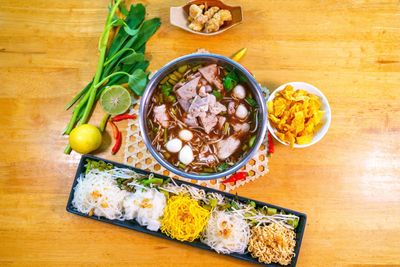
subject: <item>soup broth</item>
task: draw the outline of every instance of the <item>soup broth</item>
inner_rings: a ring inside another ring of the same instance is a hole
[[[161,80],[151,97],[147,117],[147,124],[149,136],[153,146],[167,161],[185,171],[195,173],[212,173],[221,172],[229,168],[242,159],[254,144],[258,127],[258,104],[247,85],[246,78],[234,69],[225,68],[216,64],[185,65],[178,68]]]

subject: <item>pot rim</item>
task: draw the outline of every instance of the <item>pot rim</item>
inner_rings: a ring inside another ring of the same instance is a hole
[[[267,118],[267,114],[266,101],[259,84],[248,70],[238,63],[224,56],[216,54],[195,53],[179,57],[167,63],[155,73],[148,83],[140,102],[139,111],[139,127],[143,141],[151,154],[163,167],[176,174],[185,178],[197,180],[207,180],[216,179],[227,176],[237,171],[247,163],[253,157],[260,147],[266,135],[268,119]],[[183,61],[192,60],[197,60],[208,59],[213,59],[218,61],[222,61],[233,66],[246,76],[247,79],[252,88],[251,89],[257,101],[261,118],[258,118],[259,122],[256,141],[251,149],[246,156],[229,168],[222,172],[206,174],[192,173],[188,173],[182,170],[165,160],[155,149],[152,145],[147,133],[146,116],[147,111],[145,106],[148,102],[159,81],[166,73],[169,69]]]

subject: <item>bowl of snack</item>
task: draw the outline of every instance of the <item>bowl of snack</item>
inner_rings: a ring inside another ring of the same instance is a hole
[[[331,118],[331,110],[327,99],[321,91],[313,85],[303,82],[291,82],[282,85],[275,90],[270,96],[267,101],[268,113],[268,129],[277,141],[285,145],[289,145],[295,148],[302,148],[310,146],[321,140],[327,132],[330,126]]]
[[[139,124],[143,140],[153,157],[163,166],[170,171],[183,177],[200,180],[214,179],[224,177],[237,171],[253,157],[264,139],[267,128],[267,111],[265,99],[259,85],[251,74],[240,64],[226,57],[214,54],[191,54],[175,59],[156,72],[149,82],[142,97],[139,110]]]
[[[208,1],[194,0],[196,1],[191,1],[182,6],[170,8],[170,23],[175,26],[190,32],[201,35],[215,35],[223,32],[241,23],[243,19],[242,10],[240,6],[230,6],[225,4],[221,1],[216,0]]]

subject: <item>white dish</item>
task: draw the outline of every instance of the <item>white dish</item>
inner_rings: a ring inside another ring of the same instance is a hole
[[[309,143],[300,145],[295,143],[293,147],[296,148],[303,148],[308,147],[320,141],[324,137],[328,130],[330,126],[331,120],[331,111],[329,103],[327,99],[323,93],[319,89],[312,85],[304,82],[289,82],[278,87],[269,97],[267,102],[272,101],[275,97],[278,92],[283,90],[287,85],[293,86],[294,90],[302,89],[308,92],[317,96],[321,99],[322,106],[321,108],[324,112],[323,120],[323,125],[319,129],[314,135],[312,141]],[[276,129],[268,122],[268,129],[271,133],[273,137],[281,143],[285,145],[289,145],[289,144],[281,140],[276,136],[275,131]]]

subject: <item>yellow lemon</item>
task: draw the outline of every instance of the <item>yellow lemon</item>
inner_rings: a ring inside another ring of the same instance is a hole
[[[69,142],[72,149],[77,152],[82,154],[89,153],[99,148],[102,142],[102,136],[100,130],[96,127],[92,125],[88,124],[84,124],[77,127],[72,130],[69,136]]]

